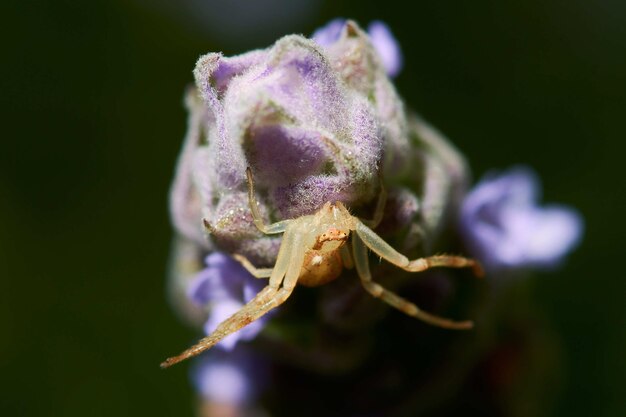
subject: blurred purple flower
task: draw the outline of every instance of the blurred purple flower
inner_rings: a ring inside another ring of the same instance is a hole
[[[530,168],[516,167],[500,175],[490,174],[484,177],[466,197],[461,208],[461,227],[469,249],[489,270],[526,267],[553,267],[558,265],[569,251],[579,243],[583,230],[583,220],[579,213],[569,207],[558,205],[539,206],[540,183],[538,177]]]
[[[346,19],[341,18],[337,18],[332,20],[325,25],[315,30],[311,37],[314,41],[320,45],[325,47],[329,46],[339,39],[342,31],[346,23]]]
[[[394,37],[389,27],[383,21],[372,21],[368,27],[368,34],[373,45],[380,57],[388,75],[391,77],[396,77],[402,69],[403,63],[403,58],[401,49],[398,42]]]
[[[393,77],[397,76],[401,70],[403,65],[403,58],[400,46],[387,25],[381,21],[374,21],[369,24],[367,32],[372,45],[376,51],[385,69],[388,76]],[[312,34],[311,38],[317,43],[322,46],[327,47],[339,40],[347,21],[341,18],[338,18],[331,21],[323,27],[319,28]]]
[[[238,347],[232,351],[214,351],[197,361],[191,372],[192,383],[204,399],[212,402],[236,405],[243,405],[252,403],[263,387],[267,378],[267,364],[259,357],[249,350]]]
[[[266,282],[255,278],[236,261],[221,252],[214,252],[205,258],[207,267],[198,273],[195,279],[190,283],[187,294],[190,299],[197,305],[209,308],[209,314],[204,326],[204,330],[206,334],[212,333],[220,322],[226,319],[239,310],[243,305],[251,300],[264,286]],[[261,319],[257,320],[235,333],[223,339],[217,346],[227,350],[232,350],[239,340],[251,340],[262,330],[268,317],[266,316]]]

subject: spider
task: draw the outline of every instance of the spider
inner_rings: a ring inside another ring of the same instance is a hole
[[[373,282],[369,267],[367,249],[371,250],[379,256],[392,264],[409,272],[421,272],[433,267],[472,268],[477,277],[482,275],[482,268],[476,260],[458,256],[430,256],[411,260],[394,249],[372,230],[382,219],[386,197],[384,187],[379,197],[373,220],[362,220],[352,215],[341,202],[327,202],[315,213],[266,225],[263,221],[257,206],[251,169],[246,170],[249,203],[254,223],[259,230],[266,234],[284,233],[274,268],[256,268],[243,256],[233,255],[255,278],[269,278],[268,285],[249,302],[233,315],[219,324],[215,331],[179,355],[167,359],[159,366],[166,368],[208,350],[224,338],[263,316],[286,301],[297,284],[308,286],[318,286],[338,278],[344,267],[349,268],[355,267],[363,286],[372,296],[379,298],[408,315],[433,325],[449,329],[469,329],[473,327],[473,321],[455,321],[425,312],[409,301]],[[204,219],[205,227],[211,232],[212,226]],[[348,248],[347,242],[351,234],[351,252]]]

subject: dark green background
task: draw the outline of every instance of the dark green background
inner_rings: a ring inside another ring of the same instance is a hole
[[[168,219],[166,199],[174,165],[185,129],[182,95],[198,55],[222,49],[229,55],[265,45],[284,33],[263,33],[256,37],[220,39],[147,2],[114,0],[33,2],[4,0],[0,8],[2,18],[0,192],[0,414],[4,416],[45,415],[82,416],[192,416],[192,396],[184,365],[163,373],[157,363],[192,340],[196,334],[179,323],[164,299],[165,268],[172,234]],[[626,129],[626,2],[619,0],[446,1],[398,2],[400,1],[326,1],[293,31],[308,33],[334,16],[353,17],[364,25],[376,18],[388,22],[403,47],[407,63],[396,84],[407,103],[444,132],[466,153],[477,176],[488,170],[527,162],[543,177],[545,200],[570,204],[579,208],[586,218],[586,239],[561,272],[535,276],[531,294],[549,326],[562,341],[563,381],[554,416],[617,416],[626,414],[626,292],[623,261],[624,142]]]

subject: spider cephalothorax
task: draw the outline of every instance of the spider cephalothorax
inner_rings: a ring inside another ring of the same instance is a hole
[[[328,202],[316,213],[265,225],[258,210],[250,167],[247,171],[249,203],[255,225],[265,234],[284,233],[274,268],[256,269],[245,257],[234,255],[256,278],[269,278],[269,284],[236,313],[221,323],[214,332],[202,339],[195,345],[177,356],[169,358],[160,365],[167,367],[207,350],[224,338],[264,315],[287,300],[298,283],[309,286],[320,285],[337,278],[343,268],[355,266],[364,288],[371,294],[407,314],[434,325],[451,329],[468,329],[474,325],[471,321],[454,321],[422,311],[414,304],[372,281],[367,254],[368,248],[389,262],[409,272],[419,272],[437,266],[460,268],[471,267],[478,276],[482,273],[480,266],[475,260],[457,256],[433,256],[410,260],[395,250],[372,230],[381,219],[386,195],[382,191],[373,221],[361,220],[351,214],[341,202]],[[351,252],[346,243],[351,235]]]

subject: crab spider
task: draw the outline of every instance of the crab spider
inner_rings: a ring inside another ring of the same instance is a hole
[[[327,202],[317,213],[266,225],[263,221],[257,206],[251,170],[247,168],[247,173],[249,203],[254,223],[259,230],[266,234],[284,233],[274,268],[257,269],[245,258],[239,255],[233,255],[255,278],[269,278],[268,285],[249,302],[233,315],[219,324],[215,331],[179,355],[166,359],[160,366],[165,368],[199,354],[212,347],[224,338],[263,316],[287,300],[297,284],[308,286],[318,286],[338,278],[343,268],[355,266],[363,286],[369,293],[405,313],[432,325],[450,329],[469,329],[473,327],[473,321],[455,321],[425,312],[413,303],[386,289],[372,280],[368,260],[367,248],[392,264],[409,272],[421,272],[433,267],[473,268],[475,275],[482,275],[482,269],[476,260],[458,256],[431,256],[411,260],[394,249],[372,230],[382,219],[385,201],[385,191],[380,194],[373,221],[361,220],[351,214],[341,202]],[[350,235],[352,251],[346,245]],[[210,232],[212,226],[205,221],[205,225]]]

